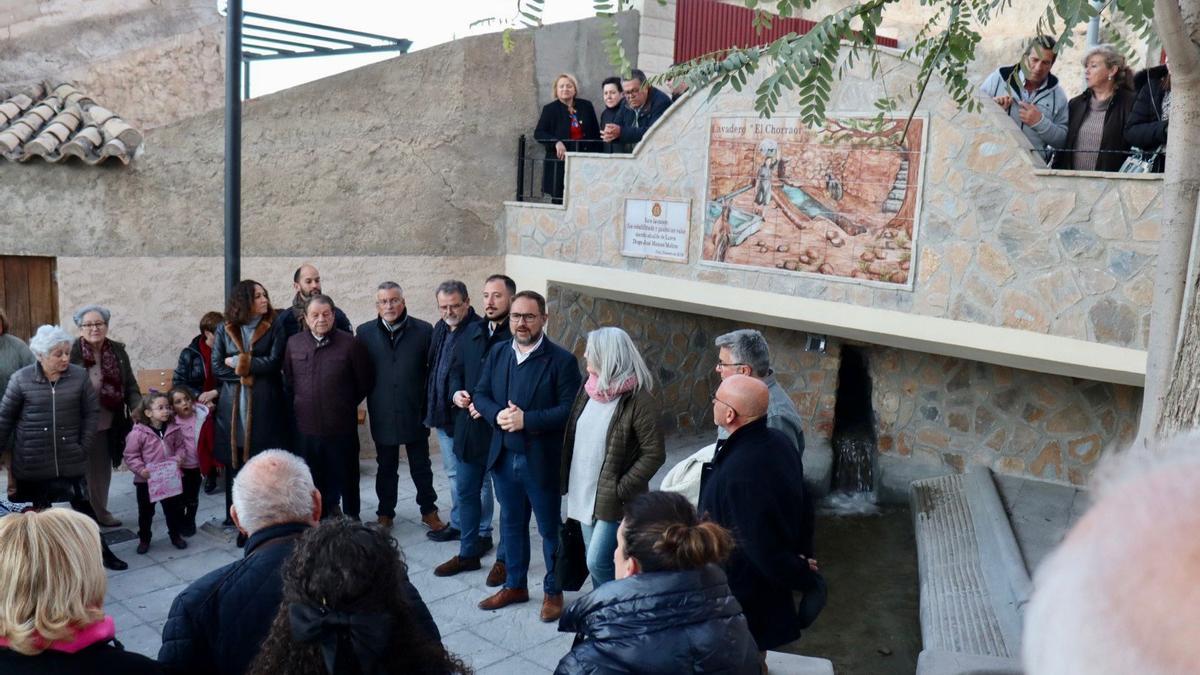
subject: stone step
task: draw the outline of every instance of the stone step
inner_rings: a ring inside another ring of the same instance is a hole
[[[916,533],[920,582],[920,618],[924,650],[1015,660],[1019,658],[1023,608],[1031,591],[1029,576],[989,469],[973,466],[970,472],[914,481],[910,494]],[[917,670],[923,674],[961,672],[952,670]]]
[[[835,671],[831,661],[823,658],[812,657],[773,651],[768,651],[765,657],[769,675],[834,675]]]

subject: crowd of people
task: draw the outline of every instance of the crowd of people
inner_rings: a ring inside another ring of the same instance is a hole
[[[486,278],[478,314],[465,283],[447,279],[432,292],[441,318],[434,326],[409,314],[401,287],[387,280],[376,288],[376,317],[354,328],[322,287],[319,270],[306,263],[294,275],[292,305],[276,311],[264,286],[249,279],[234,286],[224,312],[201,316],[198,335],[181,351],[172,390],[139,392],[125,346],[108,338],[110,311],[93,305],[76,312],[77,339],[58,326],[41,326],[28,345],[8,335],[0,313],[0,375],[7,380],[0,406],[0,441],[11,453],[8,500],[28,503],[21,514],[0,518],[0,576],[13,581],[0,586],[26,600],[0,611],[0,663],[17,673],[53,667],[84,674],[125,662],[131,672],[261,673],[468,672],[461,660],[447,652],[393,539],[400,446],[405,448],[423,524],[432,540],[457,543],[457,552],[432,572],[445,577],[483,569],[482,557],[497,550],[485,582],[497,590],[477,605],[489,611],[529,601],[530,519],[537,521],[545,567],[538,618],[578,637],[560,673],[655,662],[657,671],[759,672],[768,651],[794,640],[812,617],[792,594],[823,594],[812,547],[812,506],[804,491],[800,415],[773,377],[766,341],[758,331],[741,330],[718,338],[714,347],[722,382],[712,402],[717,441],[703,470],[669,492],[650,492],[650,481],[666,459],[652,372],[631,336],[616,326],[588,332],[582,361],[546,336],[546,299],[499,273]],[[103,616],[104,566],[125,569],[99,537],[99,528],[121,524],[105,509],[112,471],[123,462],[132,477],[138,504],[138,554],[149,551],[155,510],[161,506],[170,544],[183,549],[194,534],[200,489],[215,493],[223,473],[229,526],[236,529],[244,557],[193,582],[172,605],[157,663],[120,652],[114,625]],[[563,517],[578,522],[593,590],[566,609],[557,567]],[[358,408],[364,402],[378,463],[375,522],[360,523]],[[434,431],[451,486],[449,523],[440,519],[431,463],[429,431]],[[38,566],[69,559],[74,562],[48,576]],[[495,504],[499,504],[498,540],[492,541]],[[75,511],[51,508],[66,500]]]
[[[1004,109],[1047,163],[1057,169],[1118,172],[1163,171],[1171,102],[1169,69],[1166,64],[1144,70],[1135,76],[1121,52],[1113,45],[1101,44],[1088,49],[1083,60],[1086,86],[1083,92],[1069,100],[1057,77],[1051,72],[1057,58],[1055,40],[1047,35],[1032,39],[1020,63],[999,68],[985,79],[979,89]],[[1138,169],[1137,159],[1145,164]]]

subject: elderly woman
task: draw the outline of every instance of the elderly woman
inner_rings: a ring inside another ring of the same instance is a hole
[[[212,362],[212,351],[216,335],[224,319],[220,312],[210,311],[202,316],[199,323],[199,333],[180,353],[173,377],[173,386],[187,388],[197,402],[211,409],[213,403],[218,397],[220,385],[213,371]],[[210,417],[205,421],[201,431],[201,441],[198,445],[200,470],[204,478],[204,491],[209,494],[215,491],[218,466],[212,455],[213,433],[213,423]]]
[[[75,510],[93,516],[83,483],[88,464],[88,449],[94,436],[99,414],[97,396],[84,369],[69,362],[72,339],[60,326],[40,326],[30,343],[30,348],[38,362],[19,370],[12,376],[0,404],[0,448],[12,439],[12,470],[17,486],[13,499],[33,503],[34,509],[46,509],[55,501],[69,501]],[[104,564],[113,569],[123,569],[127,566],[104,547]]]
[[[591,151],[599,149],[599,128],[594,108],[590,101],[578,97],[578,82],[573,75],[562,73],[556,78],[553,90],[555,100],[545,105],[542,110],[534,134],[536,140],[542,143],[546,151],[546,159],[542,182],[543,193],[551,195],[554,203],[562,203],[565,172],[565,158],[568,151]]]
[[[125,652],[115,637],[115,622],[103,612],[107,581],[98,556],[100,538],[96,525],[86,516],[60,508],[44,511],[15,514],[0,519],[0,607],[0,672],[10,675],[70,673],[74,675],[149,674],[164,672],[157,663],[141,655]]]
[[[588,378],[578,394],[566,427],[561,465],[560,491],[567,496],[567,517],[579,522],[583,532],[589,570],[595,588],[614,579],[613,553],[617,545],[617,531],[625,505],[635,497],[647,491],[650,479],[665,461],[664,440],[657,421],[658,412],[650,393],[653,384],[651,374],[628,334],[620,328],[606,327],[589,332],[585,352]]]
[[[252,280],[243,280],[234,287],[228,299],[224,324],[218,329],[212,350],[212,370],[220,384],[216,420],[215,459],[225,465],[226,513],[231,504],[233,480],[238,468],[257,452],[267,449],[287,447],[289,423],[282,379],[282,365],[287,337],[263,286]]]
[[[1057,154],[1053,168],[1089,171],[1118,171],[1127,157],[1131,146],[1125,138],[1125,127],[1136,97],[1133,88],[1133,75],[1123,55],[1113,46],[1101,44],[1089,49],[1083,61],[1088,88],[1070,101],[1067,139],[1065,149]]]
[[[88,495],[98,523],[105,527],[114,527],[122,525],[108,510],[108,495],[113,467],[119,466],[123,452],[125,436],[132,427],[128,413],[140,404],[141,396],[125,345],[108,338],[108,331],[111,315],[108,309],[97,305],[86,305],[73,314],[74,323],[80,330],[80,336],[71,347],[70,363],[84,367],[92,386],[98,394],[100,408],[95,434],[88,449],[87,482]]]

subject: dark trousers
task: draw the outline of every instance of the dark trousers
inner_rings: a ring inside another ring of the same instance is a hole
[[[342,434],[319,436],[298,433],[296,446],[299,453],[305,460],[311,470],[315,484],[322,497],[322,517],[327,517],[340,502],[342,511],[347,516],[358,517],[360,508],[358,485],[359,476],[357,432]]]
[[[182,468],[182,477],[183,491],[181,495],[183,506],[183,516],[187,524],[194,526],[197,512],[200,488],[203,480],[203,476],[199,468]]]
[[[543,540],[543,554],[547,571],[542,585],[546,594],[556,594],[560,592],[555,574],[555,552],[560,524],[561,497],[558,490],[535,482],[529,470],[526,454],[503,449],[493,469],[494,484],[501,508],[501,536],[508,576],[503,587],[517,589],[526,588],[531,546],[529,531],[530,509],[525,506],[527,500],[536,519],[538,530]]]
[[[40,511],[51,508],[56,498],[68,497],[72,509],[95,520],[96,515],[90,503],[86,498],[87,491],[81,479],[56,479],[49,481],[21,481],[18,489],[10,471],[9,478],[9,497],[17,496],[23,501],[31,501],[33,510]],[[102,555],[115,557],[101,536]]]
[[[417,492],[416,499],[422,515],[437,511],[437,494],[433,486],[433,475],[430,457],[428,438],[424,438],[405,444],[408,459],[410,475]],[[379,501],[377,515],[394,518],[397,499],[399,460],[399,445],[376,445],[378,466],[376,482],[376,491]]]
[[[138,536],[140,541],[147,542],[151,540],[153,518],[155,513],[155,503],[150,501],[148,483],[137,482],[135,486],[138,509]],[[173,537],[180,535],[183,523],[184,503],[184,498],[182,494],[162,500],[161,504],[168,530],[169,535]]]
[[[460,558],[477,557],[481,555],[479,538],[483,519],[483,498],[485,481],[493,480],[484,466],[458,460],[455,481],[458,500],[461,535],[460,540]],[[497,547],[496,562],[506,562],[502,543]],[[529,515],[529,502],[524,498],[524,522],[528,523]]]

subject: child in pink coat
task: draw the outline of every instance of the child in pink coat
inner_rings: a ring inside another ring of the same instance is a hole
[[[168,394],[174,414],[171,426],[178,426],[182,431],[185,446],[184,459],[181,465],[183,489],[183,515],[184,519],[182,535],[189,538],[195,534],[199,494],[203,478],[201,473],[198,448],[204,424],[209,412],[207,406],[197,402],[191,391],[185,387],[175,387]]]
[[[148,550],[151,538],[151,527],[155,511],[154,503],[150,499],[148,480],[150,476],[149,465],[170,460],[180,466],[185,462],[186,445],[182,428],[170,424],[173,412],[169,397],[162,392],[154,392],[143,398],[142,404],[133,412],[135,424],[127,436],[124,452],[124,462],[133,474],[138,505],[139,537],[138,554],[145,554]],[[171,543],[178,549],[187,549],[187,543],[182,536],[184,499],[181,494],[161,500]]]

